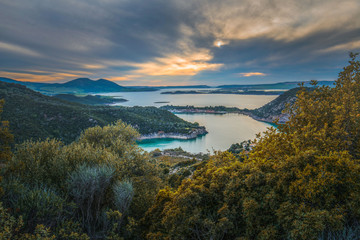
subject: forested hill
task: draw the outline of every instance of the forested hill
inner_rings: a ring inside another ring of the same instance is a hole
[[[272,122],[277,119],[281,120],[278,122],[283,123],[287,121],[289,116],[289,115],[281,112],[285,109],[287,104],[293,104],[296,100],[296,94],[300,89],[299,87],[287,91],[276,98],[270,102],[259,108],[252,110],[244,109],[240,111],[245,114],[249,115],[255,119],[268,122]]]
[[[14,83],[26,86],[27,87],[36,91],[38,91],[44,94],[51,95],[65,93],[74,93],[79,94],[92,93],[115,92],[128,92],[151,91],[156,91],[156,88],[132,87],[127,87],[121,86],[111,81],[105,79],[93,80],[86,78],[80,78],[76,79],[63,83],[49,83],[29,82],[19,81],[7,78],[0,77],[0,82]]]
[[[103,105],[116,103],[125,102],[128,100],[121,98],[116,98],[104,96],[96,95],[77,96],[72,94],[56,94],[58,95],[54,95],[53,97],[64,100],[77,103],[88,105]]]
[[[96,125],[104,126],[120,119],[138,129],[141,134],[146,134],[161,131],[167,133],[171,132],[180,133],[187,133],[195,128],[199,128],[198,124],[189,123],[176,116],[170,112],[152,107],[121,107],[99,106],[91,106],[68,102],[57,98],[47,96],[29,89],[22,85],[10,83],[0,82],[0,99],[5,99],[5,103],[1,119],[10,121],[10,128],[15,137],[15,142],[18,143],[31,138],[35,139],[56,138],[68,143],[76,139],[83,130]]]

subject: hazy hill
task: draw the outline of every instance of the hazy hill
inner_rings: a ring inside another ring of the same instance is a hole
[[[95,80],[91,80],[87,78],[79,78],[74,80],[61,84],[61,87],[66,88],[72,89],[76,89],[77,91],[90,92],[119,92],[127,90],[127,88],[119,85],[113,82],[103,79]]]
[[[101,105],[110,104],[128,101],[126,99],[120,98],[115,98],[97,95],[96,95],[76,96],[72,94],[56,94],[58,95],[54,95],[53,97],[64,100],[77,103],[89,105]]]
[[[152,88],[139,88],[127,87],[121,86],[111,81],[103,79],[96,80],[92,80],[87,78],[80,78],[64,83],[41,83],[27,82],[19,81],[7,78],[0,78],[0,81],[4,82],[21,84],[30,88],[34,90],[45,94],[50,95],[65,93],[78,93],[82,94],[91,93],[116,92],[127,92],[150,91],[154,91],[158,89]]]
[[[155,107],[121,107],[99,106],[92,106],[79,104],[66,101],[53,97],[47,96],[18,84],[0,82],[0,99],[5,99],[4,111],[1,119],[10,121],[10,129],[14,133],[17,144],[18,143],[30,138],[37,139],[44,139],[48,137],[61,139],[65,142],[70,142],[76,139],[83,130],[96,125],[106,125],[120,119],[129,124],[139,129],[140,133],[145,134],[162,131],[166,133],[172,132],[179,133],[187,133],[195,128],[198,128],[198,124],[189,123],[169,112]]]

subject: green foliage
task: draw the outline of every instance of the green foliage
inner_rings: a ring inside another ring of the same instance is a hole
[[[26,233],[25,234],[21,233],[22,228],[24,224],[24,223],[21,216],[17,218],[13,216],[3,207],[1,201],[0,204],[0,239],[11,239],[18,240],[16,239],[32,240],[51,240],[55,239],[55,236],[51,234],[50,230],[43,225],[38,225],[35,229],[34,234],[30,234]]]
[[[70,175],[68,182],[69,194],[72,198],[78,207],[80,211],[82,226],[87,229],[87,232],[92,236],[101,226],[102,222],[101,221],[103,209],[107,200],[106,196],[106,192],[111,184],[113,180],[114,174],[114,170],[106,166],[90,167],[82,165]]]
[[[320,236],[318,239],[319,240],[355,240],[359,239],[360,233],[360,227],[358,223],[356,223],[350,226],[349,225],[345,226],[342,230],[336,231],[324,231]]]
[[[59,186],[59,184],[64,184],[58,180],[65,180],[65,176],[68,172],[64,163],[64,158],[62,148],[63,146],[61,142],[53,139],[47,139],[46,141],[40,142],[27,141],[22,144],[17,146],[14,157],[9,162],[7,168],[7,174],[18,177],[22,182],[29,183],[36,185],[41,184]]]
[[[56,98],[61,99],[67,101],[72,102],[89,105],[99,105],[110,104],[122,102],[128,101],[127,100],[120,98],[104,97],[106,96],[94,95],[78,96],[71,94],[58,94],[53,96]]]
[[[128,209],[132,201],[134,190],[131,182],[125,181],[123,182],[118,182],[113,186],[114,198],[114,204],[117,210],[124,214]]]
[[[3,117],[10,121],[9,128],[15,136],[15,143],[21,143],[26,140],[32,139],[36,140],[40,139],[53,138],[59,139],[65,143],[69,143],[75,140],[85,129],[96,126],[105,126],[115,122],[119,119],[139,130],[140,134],[147,134],[162,131],[166,133],[188,133],[195,128],[199,127],[197,124],[189,123],[169,112],[155,107],[132,107],[92,106],[73,103],[40,94],[18,84],[6,83],[0,81],[0,99],[5,98]]]
[[[56,140],[46,140],[42,142],[29,141],[17,146],[14,156],[7,164],[3,183],[1,183],[5,190],[2,200],[6,206],[12,209],[16,215],[21,214],[26,221],[22,233],[33,232],[36,225],[42,224],[53,231],[59,239],[87,239],[86,231],[91,238],[105,238],[108,231],[113,231],[114,236],[125,236],[129,237],[136,233],[134,227],[152,203],[156,194],[162,183],[157,166],[144,151],[137,147],[135,140],[139,133],[128,125],[121,122],[104,127],[96,127],[84,131],[78,140],[68,145]],[[121,218],[107,217],[106,212],[119,211]]]
[[[0,203],[0,239],[14,239],[15,237],[19,232],[23,226],[23,222],[22,217],[16,218],[15,217],[10,215],[8,211],[3,207],[2,203]]]
[[[0,164],[6,163],[11,157],[11,147],[10,145],[13,141],[13,136],[10,132],[9,127],[9,122],[7,121],[2,121],[2,117],[1,117],[3,110],[3,106],[5,102],[4,99],[0,99]]]
[[[247,140],[240,143],[236,143],[231,145],[229,149],[227,151],[235,155],[238,155],[242,153],[249,152],[251,149],[251,140]]]

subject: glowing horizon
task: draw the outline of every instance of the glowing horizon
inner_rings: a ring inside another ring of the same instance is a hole
[[[77,78],[106,79],[125,85],[195,85],[202,84],[213,85],[232,84],[269,83],[285,81],[333,80],[347,61],[349,51],[360,52],[360,2],[356,0],[346,0],[341,2],[334,0],[321,0],[305,4],[294,0],[276,0],[271,3],[261,0],[222,1],[190,0],[185,2],[181,0],[145,0],[124,1],[68,0],[61,2],[44,2],[40,3],[21,0],[14,2],[0,1],[0,76],[22,81],[43,82],[66,82]]]

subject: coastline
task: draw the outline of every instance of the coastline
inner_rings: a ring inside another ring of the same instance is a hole
[[[137,138],[138,141],[152,139],[166,139],[164,138],[174,139],[187,140],[194,139],[200,136],[206,135],[208,133],[204,126],[201,128],[195,129],[191,131],[192,132],[186,134],[178,133],[165,133],[161,131],[160,131],[156,133],[144,134]]]
[[[188,106],[184,107],[180,106],[165,106],[161,107],[161,108],[169,111],[175,114],[218,114],[222,115],[224,114],[233,113],[245,115],[250,117],[255,120],[267,123],[276,126],[278,126],[273,122],[277,119],[279,119],[279,123],[282,124],[289,120],[289,116],[286,114],[276,115],[272,115],[266,118],[255,115],[252,110],[245,109],[241,109],[234,107],[228,108],[230,107],[225,107],[221,106],[217,107],[200,107]]]

